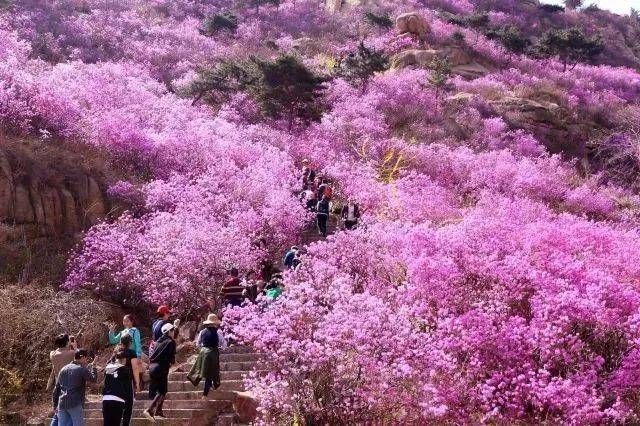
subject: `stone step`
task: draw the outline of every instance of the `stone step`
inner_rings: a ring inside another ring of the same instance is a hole
[[[179,419],[190,418],[197,414],[201,414],[205,413],[206,409],[170,409],[166,407],[163,407],[163,412],[166,418],[171,419],[175,418]],[[102,409],[84,409],[84,415],[85,419],[94,418],[103,418]],[[137,418],[143,418],[143,411],[146,407],[138,409],[134,409],[132,417]]]
[[[249,374],[249,371],[221,371],[221,381],[232,380],[241,380]],[[169,381],[184,381],[188,380],[187,378],[188,372],[185,371],[181,372],[174,371],[169,373]]]
[[[156,418],[154,422],[144,417],[132,417],[130,425],[133,426],[145,426],[149,425],[172,426],[201,426],[193,424],[193,420],[190,418],[176,418],[166,419]],[[84,426],[103,426],[104,422],[102,416],[95,418],[89,418],[85,417],[84,422]],[[51,419],[47,419],[43,425],[48,425],[51,423]]]
[[[243,362],[220,362],[220,371],[252,371],[262,363],[255,361],[247,361]],[[180,365],[176,371],[181,372],[187,372],[191,369],[193,365],[193,361]]]
[[[221,353],[220,356],[220,362],[238,362],[259,361],[264,357],[260,354],[254,353]]]
[[[220,414],[218,417],[216,425],[219,426],[233,426],[237,424],[234,420],[235,420],[235,415],[233,414]]]
[[[181,400],[169,399],[164,402],[164,407],[166,410],[187,409],[204,409],[216,411],[219,411],[227,409],[232,405],[231,401],[227,400],[213,400],[203,401],[200,399],[195,399]],[[150,401],[146,398],[144,399],[139,399],[134,401],[134,409],[143,409],[149,407]],[[85,410],[102,410],[102,401],[96,401],[94,402],[89,402],[85,404]]]
[[[166,400],[189,400],[200,399],[202,395],[202,391],[193,390],[189,391],[171,391],[167,393]],[[211,390],[208,395],[210,400],[234,401],[236,397],[236,391],[219,390]],[[148,392],[136,393],[136,399],[143,400],[148,400]]]
[[[250,347],[241,345],[233,345],[221,351],[221,354],[239,354],[254,353],[252,349]]]
[[[185,391],[204,390],[204,380],[202,380],[196,388],[190,381],[169,381],[168,385],[168,389],[170,392],[181,391]],[[244,385],[242,380],[226,380],[221,382],[221,386],[220,384],[219,390],[235,391],[244,391]]]

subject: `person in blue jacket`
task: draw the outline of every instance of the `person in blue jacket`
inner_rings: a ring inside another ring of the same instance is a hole
[[[294,260],[299,249],[297,246],[292,246],[290,250],[285,254],[284,261],[283,261],[285,268],[292,269],[293,267]]]

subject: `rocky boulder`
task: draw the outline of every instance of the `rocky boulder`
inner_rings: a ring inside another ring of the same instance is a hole
[[[448,59],[452,66],[452,73],[470,79],[486,75],[490,72],[489,68],[481,63],[462,48],[455,46],[446,46],[440,49],[409,49],[398,53],[391,58],[391,69],[401,69],[409,67],[422,68],[431,68],[435,59]]]
[[[429,25],[425,18],[417,12],[409,12],[398,15],[395,22],[396,28],[400,36],[401,35],[409,34],[417,37],[421,40],[424,40],[430,29]]]
[[[37,161],[25,166],[26,161],[19,152],[3,147],[0,150],[0,223],[10,227],[20,227],[28,237],[71,235],[102,220],[109,210],[109,203],[105,195],[104,184],[99,182],[100,177],[92,175],[78,165],[77,169],[51,179],[46,170],[41,169]]]
[[[577,158],[584,161],[587,154],[587,142],[596,124],[583,122],[554,100],[552,94],[542,93],[536,93],[525,97],[512,94],[488,101],[495,114],[500,115],[511,128],[522,129],[532,134],[543,143],[549,152],[553,154],[561,154],[567,158]],[[447,98],[447,102],[469,102],[475,95],[471,93],[461,92]]]

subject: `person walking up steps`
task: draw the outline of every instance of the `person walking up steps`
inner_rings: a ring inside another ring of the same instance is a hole
[[[162,334],[161,330],[163,325],[170,323],[171,309],[167,306],[163,305],[158,307],[157,312],[158,319],[152,324],[153,342],[157,342],[161,338]]]
[[[311,185],[315,179],[315,172],[314,167],[308,159],[304,159],[302,162],[302,173],[303,185],[303,189],[307,189]]]
[[[149,373],[151,381],[150,388],[150,396],[154,397],[150,407],[142,412],[144,416],[154,421],[156,416],[163,418],[165,417],[162,410],[164,401],[168,392],[168,376],[171,365],[175,364],[176,344],[174,340],[175,327],[170,323],[164,325],[161,330],[162,334],[150,359]]]
[[[141,360],[137,358],[135,351],[131,349],[132,343],[132,337],[128,334],[124,334],[121,338],[120,342],[115,351],[123,354],[125,358],[125,366],[129,371],[129,376],[132,381],[129,385],[131,391],[126,395],[122,421],[122,426],[128,426],[131,420],[134,400],[134,391],[139,392],[141,388],[140,384],[141,368]]]
[[[205,380],[202,399],[207,401],[209,392],[211,388],[216,389],[220,386],[220,372],[219,349],[226,349],[226,340],[219,329],[221,322],[217,315],[211,313],[203,323],[204,327],[198,335],[197,346],[201,348],[197,358],[187,377],[194,386],[198,386],[201,380]]]
[[[327,226],[329,215],[329,199],[324,195],[321,200],[318,202],[316,210],[317,221],[317,225],[319,232],[319,234],[326,238],[327,234]]]
[[[158,307],[157,312],[158,317],[152,325],[152,340],[149,347],[149,353],[151,354],[153,351],[157,341],[159,340],[162,335],[161,328],[166,324],[171,322],[170,320],[172,313],[171,309],[167,305],[162,305]],[[180,325],[180,319],[175,319],[173,322],[174,327],[177,329]]]
[[[131,370],[126,366],[127,358],[127,354],[118,347],[113,357],[105,367],[105,375],[102,404],[102,409],[104,426],[114,426],[129,425],[129,420],[124,420],[124,415],[126,407],[127,401],[133,398],[131,382],[132,381]]]
[[[85,398],[86,382],[97,382],[97,370],[93,364],[93,360],[90,361],[88,352],[83,349],[78,349],[75,353],[73,362],[63,367],[60,371],[53,395],[53,404],[56,411],[59,426],[84,426],[84,419],[83,406]]]

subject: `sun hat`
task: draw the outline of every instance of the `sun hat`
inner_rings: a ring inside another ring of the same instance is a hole
[[[216,314],[209,314],[206,321],[203,322],[203,325],[211,325],[218,326],[221,324],[221,320],[219,318]]]
[[[170,331],[174,329],[175,328],[173,324],[169,323],[166,323],[168,324],[163,325],[161,329],[161,333],[164,334],[165,334]]]
[[[158,307],[157,312],[158,315],[162,315],[169,314],[171,313],[171,309],[167,306],[166,305],[162,305]]]

